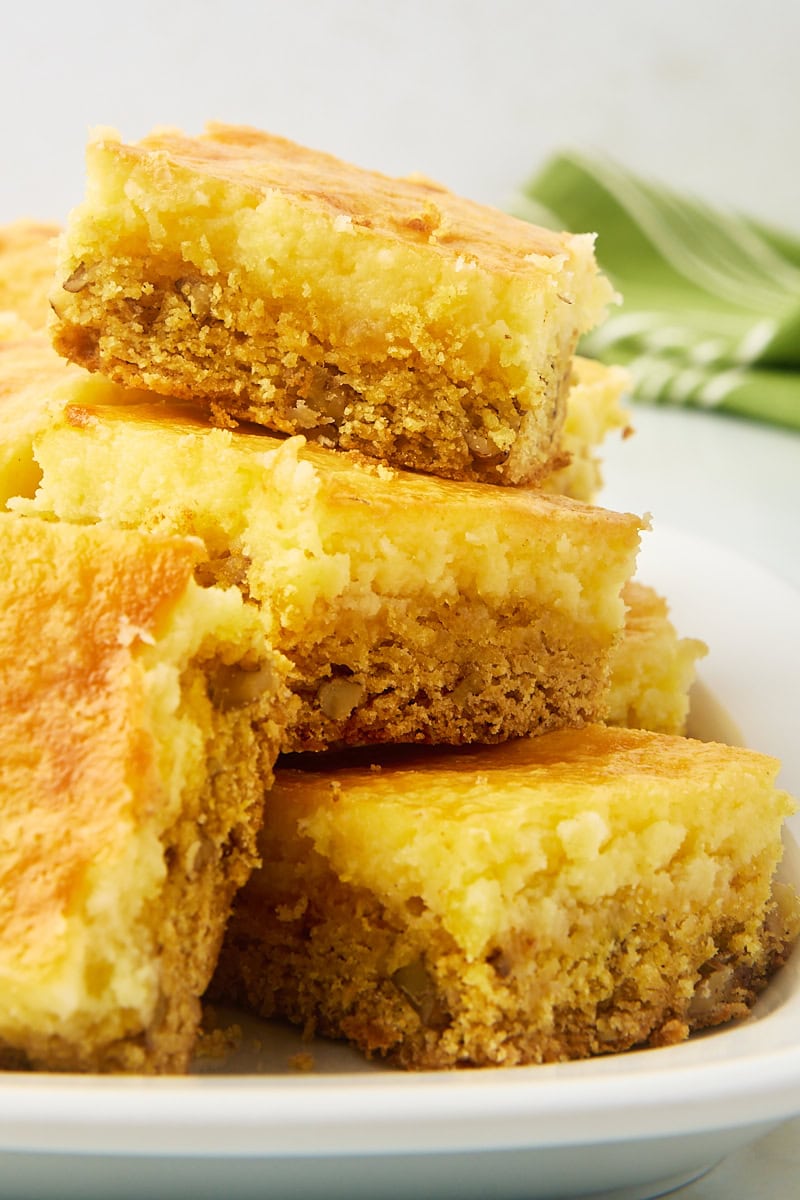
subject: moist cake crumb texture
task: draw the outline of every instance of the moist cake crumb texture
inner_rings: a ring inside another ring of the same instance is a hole
[[[97,526],[82,527],[0,515],[0,657],[3,685],[0,695],[0,1064],[58,1070],[169,1072],[186,1070],[197,1032],[201,997],[213,971],[232,898],[256,861],[255,839],[279,744],[285,703],[284,666],[265,647],[256,622],[235,590],[201,589],[193,581],[197,544]]]
[[[238,899],[214,984],[214,994],[351,1041],[367,1053],[415,1069],[550,1062],[680,1041],[693,1031],[743,1016],[786,954],[800,924],[796,896],[773,891],[772,876],[781,852],[780,826],[793,805],[774,785],[777,763],[751,752],[645,732],[593,727],[472,751],[394,759],[377,771],[364,766],[325,771],[280,770],[266,806],[262,864]]]
[[[557,460],[572,358],[579,335],[599,322],[615,295],[597,270],[591,236],[553,233],[465,200],[424,179],[390,179],[254,130],[214,125],[196,139],[165,129],[129,146],[105,129],[89,144],[87,198],[71,216],[53,295],[55,346],[68,358],[121,383],[207,404],[221,425],[246,419],[391,463],[448,477],[512,484],[535,482],[550,473]]]
[[[700,639],[679,636],[669,617],[668,603],[652,589],[632,580],[622,589],[627,608],[624,634],[613,651],[605,720],[610,725],[676,734],[685,733],[690,704],[690,691],[696,675],[696,664],[709,650]]]

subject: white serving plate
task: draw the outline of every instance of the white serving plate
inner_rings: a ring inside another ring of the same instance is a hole
[[[748,1021],[674,1046],[575,1063],[526,1068],[407,1074],[365,1064],[344,1046],[318,1042],[305,1046],[293,1030],[251,1022],[237,1054],[186,1079],[106,1078],[0,1073],[0,1197],[70,1200],[184,1197],[247,1200],[258,1197],[457,1200],[552,1200],[583,1195],[626,1200],[657,1196],[701,1174],[721,1158],[800,1111],[800,954],[796,954],[768,988]],[[639,576],[668,596],[680,632],[703,637],[713,649],[701,666],[701,699],[693,718],[697,735],[725,737],[738,727],[745,743],[783,758],[783,784],[800,796],[800,747],[795,724],[800,690],[799,596],[787,584],[733,553],[682,534],[657,529],[643,551]],[[785,874],[800,888],[800,854],[788,838]],[[312,1049],[314,1072],[301,1074],[289,1064],[292,1054]]]

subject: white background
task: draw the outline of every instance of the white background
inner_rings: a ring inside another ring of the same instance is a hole
[[[82,148],[91,125],[114,125],[130,140],[157,124],[173,124],[196,133],[209,118],[257,125],[390,173],[421,171],[476,199],[498,204],[555,149],[567,145],[607,151],[629,166],[787,225],[799,224],[800,4],[793,0],[527,0],[399,0],[392,4],[359,0],[254,2],[201,0],[33,2],[0,0],[0,118],[2,133],[0,222],[22,215],[61,219],[82,193]]]

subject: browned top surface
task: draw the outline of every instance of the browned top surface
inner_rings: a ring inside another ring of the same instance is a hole
[[[487,483],[448,480],[409,471],[378,466],[354,452],[343,452],[308,443],[300,447],[299,458],[314,464],[326,504],[345,509],[370,504],[376,522],[383,513],[407,513],[409,520],[419,521],[421,511],[446,514],[469,508],[476,524],[521,520],[533,527],[576,536],[592,530],[635,550],[640,531],[648,527],[648,520],[631,513],[613,511],[533,488],[503,488]],[[199,407],[156,397],[152,403],[72,403],[63,408],[63,418],[52,420],[53,427],[64,424],[91,432],[104,427],[124,435],[127,428],[132,437],[141,432],[151,439],[153,453],[167,453],[185,433],[211,434],[215,430]],[[288,439],[243,424],[229,433],[231,451],[249,458],[261,472],[260,455],[286,445]]]
[[[635,779],[639,790],[660,781],[679,789],[690,781],[711,783],[722,773],[744,773],[769,785],[778,772],[777,760],[753,751],[651,732],[594,725],[509,741],[496,746],[450,749],[408,747],[358,751],[332,756],[328,767],[325,756],[297,756],[304,769],[297,770],[290,756],[284,768],[277,771],[271,804],[300,795],[330,800],[332,782],[344,793],[376,800],[428,790],[432,797],[468,793],[475,787],[509,797],[518,789],[541,789],[544,795],[556,788],[589,787]]]
[[[438,184],[420,177],[395,178],[354,166],[335,157],[255,129],[211,123],[200,137],[189,137],[176,130],[157,130],[134,146],[100,136],[98,143],[108,152],[134,160],[165,159],[198,175],[228,182],[262,195],[277,191],[332,218],[348,217],[354,225],[420,242],[436,244],[467,255],[518,266],[530,253],[549,257],[570,252],[571,235],[548,231],[499,211],[462,198]]]
[[[141,727],[142,698],[135,660],[140,637],[157,637],[162,622],[183,593],[194,566],[195,551],[192,543],[94,527],[79,527],[2,514],[0,518],[0,948],[37,956],[37,939],[52,933],[62,913],[79,900],[86,867],[112,850],[120,816],[127,811],[136,823],[159,803],[159,786],[150,734]]]

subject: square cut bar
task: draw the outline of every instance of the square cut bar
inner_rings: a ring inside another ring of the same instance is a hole
[[[0,1064],[58,1070],[170,1072],[185,1070],[197,1031],[201,997],[214,969],[233,894],[256,862],[255,840],[285,717],[284,663],[267,649],[259,624],[236,589],[200,588],[192,578],[200,547],[193,542],[95,526],[81,527],[1,514],[0,523]]]
[[[592,236],[554,233],[464,199],[422,178],[392,179],[256,130],[213,124],[198,138],[160,129],[135,145],[124,144],[114,131],[100,130],[89,144],[87,199],[71,214],[54,292],[53,342],[64,356],[121,383],[192,401],[202,400],[222,425],[244,419],[404,467],[452,478],[511,484],[534,482],[551,471],[558,449],[571,361],[579,335],[601,321],[614,292],[595,264]]]
[[[264,862],[237,899],[212,990],[215,998],[245,1005],[266,1017],[282,1016],[327,1036],[345,1037],[368,1054],[416,1069],[550,1062],[680,1041],[692,1031],[744,1016],[786,953],[798,927],[797,897],[772,877],[781,853],[781,823],[793,805],[773,784],[779,764],[753,752],[638,731],[588,727],[457,753],[407,751],[375,767],[372,759],[338,771],[277,770],[260,840]]]
[[[29,497],[8,500],[15,510],[70,521],[97,522],[200,537],[206,549],[197,577],[206,582],[236,583],[261,612],[266,636],[292,663],[290,682],[301,706],[286,735],[286,749],[323,749],[329,745],[384,741],[454,742],[489,741],[598,718],[603,713],[611,653],[622,632],[626,610],[620,592],[633,571],[642,521],[532,490],[442,480],[391,469],[338,452],[254,432],[214,429],[191,407],[164,403],[103,405],[83,396],[82,381],[63,383],[67,366],[46,349],[33,385],[42,399],[40,433],[31,433],[31,390],[17,450],[23,462],[16,473],[29,481]]]
[[[81,383],[71,382],[71,404],[62,386],[67,367],[48,349],[61,409],[54,412],[43,373],[35,378],[43,403],[42,431],[28,440],[30,497],[9,500],[13,510],[70,521],[95,521],[199,537],[205,545],[200,581],[234,583],[260,608],[266,636],[293,664],[289,683],[302,704],[284,739],[286,749],[325,749],[328,745],[379,742],[488,742],[600,717],[608,682],[609,660],[626,620],[621,588],[633,571],[642,521],[531,490],[444,480],[406,473],[290,439],[211,427],[195,409],[168,404],[84,404]]]

